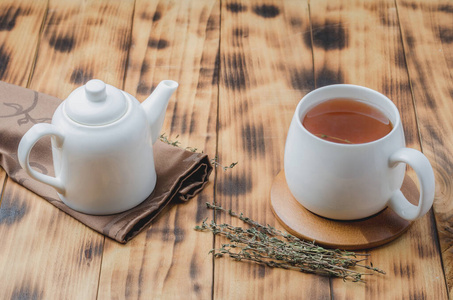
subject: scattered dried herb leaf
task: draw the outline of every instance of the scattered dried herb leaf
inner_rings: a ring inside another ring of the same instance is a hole
[[[363,275],[371,275],[376,272],[382,274],[386,273],[382,270],[374,267],[372,263],[368,265],[361,264],[367,258],[356,258],[360,256],[369,256],[365,254],[359,254],[347,251],[327,249],[319,246],[314,243],[302,240],[288,233],[283,232],[269,225],[263,225],[243,215],[210,203],[206,203],[207,207],[216,211],[227,212],[230,216],[238,218],[252,227],[246,229],[228,224],[217,224],[212,220],[209,224],[206,218],[200,226],[193,228],[198,231],[210,231],[215,235],[219,235],[228,239],[230,243],[224,244],[218,249],[211,249],[209,253],[213,254],[217,259],[226,255],[237,261],[249,261],[272,267],[294,270],[326,276],[340,277],[344,280],[351,280],[355,282],[364,282]],[[372,271],[366,273],[356,270],[364,269]]]

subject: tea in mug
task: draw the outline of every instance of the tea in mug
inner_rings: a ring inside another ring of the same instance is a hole
[[[359,100],[347,98],[334,98],[321,103],[311,108],[303,118],[302,123],[307,130],[314,135],[331,142],[347,144],[358,144],[371,142],[379,139],[387,135],[392,130],[393,126],[388,117],[377,108]]]

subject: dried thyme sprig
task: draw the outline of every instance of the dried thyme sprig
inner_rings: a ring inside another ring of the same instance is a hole
[[[362,268],[383,274],[386,273],[376,267],[360,264],[367,258],[357,259],[357,256],[367,256],[367,254],[357,254],[353,252],[326,249],[316,245],[312,242],[304,241],[290,234],[281,231],[269,225],[263,225],[249,218],[218,206],[206,202],[207,208],[229,213],[231,216],[235,217],[252,226],[247,229],[240,227],[236,227],[229,224],[217,224],[213,221],[207,223],[205,219],[200,226],[196,226],[194,230],[203,231],[210,231],[214,234],[226,237],[231,243],[221,245],[220,249],[212,249],[210,252],[216,257],[222,257],[226,255],[238,261],[243,260],[278,268],[297,270],[303,272],[312,273],[327,276],[333,276],[343,278],[343,280],[350,280],[363,282],[362,276],[367,275],[372,275],[373,273],[365,273],[357,271],[351,268]]]
[[[169,139],[166,135],[165,133],[164,133],[160,135],[160,139],[161,141],[173,146],[186,150],[193,152],[197,152],[198,149],[193,147],[185,147],[180,146],[181,143],[177,140],[174,141]],[[176,139],[180,136],[178,135],[174,138]]]
[[[185,147],[180,146],[181,143],[177,140],[171,140],[167,137],[165,133],[164,133],[160,135],[160,139],[161,141],[173,146],[186,150],[193,152],[197,152],[198,148],[190,147]],[[215,158],[210,160],[210,162],[215,168],[220,167],[225,171],[233,168],[239,163],[237,162],[231,163],[231,164],[227,166],[223,166],[218,160],[218,156],[215,156]],[[178,135],[174,138],[176,139],[180,136]]]
[[[215,156],[215,158],[210,160],[211,164],[216,167],[220,167],[225,171],[229,169],[231,169],[235,167],[238,163],[238,162],[231,163],[229,166],[224,166],[218,162],[218,156]]]

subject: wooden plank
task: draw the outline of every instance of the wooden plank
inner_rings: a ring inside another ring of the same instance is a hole
[[[36,49],[38,42],[41,25],[46,13],[47,0],[39,1],[2,1],[0,4],[0,80],[25,87],[33,65]],[[6,174],[2,168],[0,168],[0,195],[1,195]],[[0,106],[0,115],[2,110]]]
[[[34,56],[38,42],[41,25],[45,17],[47,0],[43,1],[1,1],[0,6],[0,80],[25,87],[33,65]],[[26,276],[26,264],[30,262],[21,250],[23,240],[17,240],[13,233],[8,229],[16,223],[20,223],[28,208],[23,201],[13,201],[3,200],[8,198],[4,190],[4,182],[7,177],[5,171],[0,168],[0,224],[0,234],[2,241],[0,248],[0,265],[1,275],[0,287],[4,298],[38,297],[42,294],[41,289]],[[19,258],[17,264],[13,262],[14,256]],[[12,277],[16,277],[16,281],[8,280]],[[0,106],[0,114],[3,109]],[[30,224],[32,228],[36,224]]]
[[[178,81],[180,85],[169,104],[162,132],[174,139],[177,134],[182,146],[196,147],[213,157],[215,153],[218,76],[218,67],[216,60],[219,44],[219,28],[220,12],[219,1],[207,1],[137,1],[133,24],[132,44],[125,86],[126,90],[142,102],[161,80],[170,79]],[[212,201],[213,185],[209,184],[201,194],[187,203],[173,206],[154,222],[151,227],[124,246],[107,239],[105,244],[98,297],[102,299],[123,298],[164,299],[207,299],[211,298],[212,282],[212,259],[208,252],[212,247],[213,239],[211,234],[196,232],[192,229],[207,217],[212,218],[212,212],[205,209],[204,203]],[[212,174],[211,182],[215,181]]]
[[[35,54],[42,22],[46,12],[47,0],[34,1],[24,0],[9,0],[0,2],[0,80],[25,87],[33,65]]]
[[[266,5],[260,1],[222,1],[220,61],[221,65],[219,99],[219,120],[218,153],[220,160],[228,162],[239,162],[235,168],[226,172],[219,171],[216,190],[216,203],[226,208],[240,212],[264,224],[270,224],[282,229],[272,213],[269,201],[270,188],[274,178],[283,167],[283,155],[286,136],[290,121],[298,102],[303,95],[314,88],[311,42],[309,38],[310,32],[308,5],[307,1],[266,1]],[[214,290],[214,299],[321,299],[330,298],[329,279],[292,271],[268,268],[259,265],[243,262],[239,263],[227,258],[215,259]],[[243,223],[224,214],[217,214],[216,221],[246,227]],[[224,238],[216,238],[215,244],[217,248],[223,243],[228,243]]]
[[[1,206],[2,196],[3,188],[6,183],[7,174],[6,173],[1,167],[0,169],[0,185],[1,183],[0,190],[0,208]]]
[[[453,198],[453,191],[451,185],[453,178],[453,160],[451,156],[451,150],[453,146],[453,121],[451,114],[453,107],[451,100],[453,96],[453,3],[447,0],[427,1],[397,1],[399,15],[407,62],[416,109],[423,150],[433,166],[436,179],[436,193],[434,208],[445,273],[449,291],[451,296],[453,291],[453,232],[452,228]]]
[[[119,0],[109,1],[88,1],[83,3],[76,1],[66,0],[64,1],[51,1],[49,5],[49,11],[39,49],[36,65],[30,87],[63,99],[67,97],[72,90],[93,78],[101,79],[107,83],[122,88],[125,69],[127,62],[130,40],[133,5],[133,0],[123,1]]]
[[[37,196],[8,180],[3,197],[1,211],[3,223],[0,227],[0,234],[2,238],[2,250],[0,268],[9,272],[2,277],[0,285],[4,297],[12,298],[92,299],[96,298],[104,237],[63,213]],[[91,77],[96,77],[114,85],[122,87],[129,44],[134,1],[88,1],[84,2],[62,1],[50,1],[48,14],[39,46],[35,68],[31,80],[30,88],[56,96],[63,99],[77,86],[82,84]]]
[[[405,130],[407,146],[420,149],[416,122],[399,28],[397,11],[393,0],[383,0],[370,2],[353,0],[347,1],[322,1],[309,2],[313,33],[314,68],[317,87],[334,83],[349,83],[367,86],[384,94],[394,101],[400,111]],[[343,299],[359,298],[374,299],[415,299],[422,298],[443,299],[447,298],[434,223],[431,212],[423,218],[415,222],[406,234],[389,244],[369,251],[373,264],[387,271],[387,275],[368,277],[366,285],[359,285],[336,279],[332,280],[332,297]]]

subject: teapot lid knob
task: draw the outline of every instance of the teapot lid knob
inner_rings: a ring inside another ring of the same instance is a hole
[[[97,79],[93,79],[93,80],[88,81],[85,86],[85,88],[86,96],[89,101],[96,102],[104,101],[105,100],[107,95],[106,92],[106,84],[102,81]]]
[[[65,101],[64,110],[69,118],[78,123],[91,126],[96,126],[109,124],[118,120],[125,114],[128,108],[128,102],[124,93],[120,90],[97,79],[89,80],[84,86],[78,88],[71,93]]]

